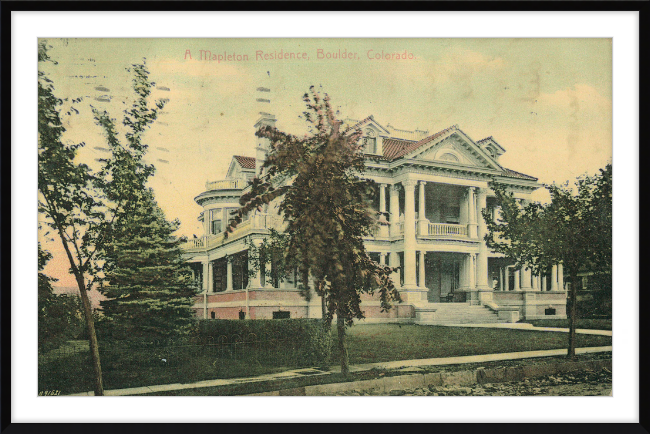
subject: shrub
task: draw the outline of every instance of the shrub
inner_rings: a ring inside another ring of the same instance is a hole
[[[326,366],[329,359],[331,343],[331,336],[328,330],[324,329],[322,321],[317,319],[277,319],[275,320],[256,320],[252,321],[232,320],[199,320],[192,334],[192,340],[198,344],[216,343],[225,336],[226,342],[241,341],[268,341],[273,340],[284,341],[295,351],[294,358],[294,364],[302,366]]]

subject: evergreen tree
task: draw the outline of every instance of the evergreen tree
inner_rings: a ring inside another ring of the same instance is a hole
[[[337,119],[327,95],[322,96],[312,86],[303,98],[307,109],[303,114],[311,132],[303,137],[297,137],[267,126],[262,127],[255,135],[269,139],[271,148],[264,165],[265,173],[251,182],[251,191],[241,197],[242,206],[231,222],[226,234],[242,221],[244,215],[277,198],[281,201],[278,209],[287,224],[282,243],[286,243],[284,263],[297,266],[303,295],[310,297],[310,275],[313,279],[315,292],[325,300],[324,319],[328,329],[336,314],[337,319],[338,347],[342,372],[349,373],[345,336],[345,328],[353,325],[353,320],[365,318],[360,306],[362,293],[379,293],[382,310],[389,310],[393,301],[401,302],[401,298],[390,277],[393,269],[374,262],[366,250],[363,240],[375,227],[377,218],[370,205],[376,186],[374,182],[360,177],[365,168],[361,139],[361,131],[343,127],[343,122]]]
[[[155,84],[149,80],[149,72],[145,61],[128,69],[133,75],[133,88],[137,96],[136,100],[130,108],[124,111],[122,123],[127,129],[122,135],[108,112],[93,109],[95,120],[103,129],[112,157],[106,161],[98,177],[102,190],[110,201],[122,204],[111,227],[110,237],[104,248],[104,280],[108,284],[100,289],[110,299],[101,303],[106,321],[105,332],[115,339],[165,339],[182,332],[193,316],[191,308],[194,290],[189,269],[182,261],[179,243],[173,236],[179,225],[178,221],[168,222],[155,201],[153,191],[146,186],[147,181],[154,174],[155,168],[144,161],[148,148],[143,135],[157,118],[157,114],[164,106],[164,101],[156,101],[152,107],[149,102],[150,93]]]
[[[178,239],[172,235],[178,228],[178,221],[169,222],[154,200],[152,190],[145,190],[129,203],[130,214],[116,220],[106,256],[105,272],[108,285],[101,289],[108,299],[101,302],[106,328],[100,328],[100,332],[107,331],[113,339],[126,340],[164,340],[179,336],[188,328],[194,317],[192,296],[196,293],[189,269],[183,262]]]

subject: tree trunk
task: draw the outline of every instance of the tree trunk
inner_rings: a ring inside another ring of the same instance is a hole
[[[322,319],[324,323],[326,320],[327,313],[326,306],[325,298],[325,294],[324,293],[321,297],[321,301]]]
[[[573,271],[571,274],[571,282],[569,294],[570,307],[569,316],[569,335],[568,352],[567,357],[571,359],[575,359],[576,339],[577,303],[577,298],[576,294],[577,290],[577,276]]]
[[[103,396],[104,394],[103,382],[98,343],[94,325],[94,321],[92,313],[92,309],[82,276],[76,276],[76,278],[82,301],[84,311],[84,315],[89,336],[89,342],[93,367],[95,375],[94,396]]]
[[[346,338],[345,323],[345,318],[337,312],[337,320],[338,342],[339,352],[341,367],[341,372],[346,378],[349,374],[349,369],[348,356],[345,339]]]

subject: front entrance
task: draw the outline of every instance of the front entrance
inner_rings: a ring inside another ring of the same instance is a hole
[[[457,291],[460,285],[460,270],[463,256],[461,254],[449,253],[427,252],[425,256],[425,285],[428,290],[427,295],[427,300],[434,303],[443,302],[465,302],[465,293]]]

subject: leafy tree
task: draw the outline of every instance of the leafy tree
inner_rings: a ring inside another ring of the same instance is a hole
[[[43,71],[39,70],[38,75],[38,182],[39,193],[38,204],[39,213],[44,217],[45,224],[51,227],[61,242],[79,290],[87,329],[95,377],[94,390],[95,396],[103,395],[102,373],[97,340],[91,305],[87,293],[99,271],[97,260],[106,239],[107,229],[110,224],[106,206],[97,191],[94,179],[88,166],[75,161],[78,151],[85,143],[67,144],[62,138],[65,131],[61,119],[60,110],[65,100],[55,97],[53,84]],[[38,62],[52,61],[47,52],[49,47],[43,42],[39,44]],[[72,100],[73,105],[81,100]]]
[[[183,333],[193,321],[192,296],[196,293],[189,268],[183,261],[178,239],[172,235],[178,229],[179,221],[169,222],[155,201],[151,190],[145,190],[130,202],[132,213],[116,220],[112,234],[112,239],[108,246],[104,270],[109,284],[101,290],[109,298],[101,302],[104,318],[100,332],[106,331],[114,340],[165,340]]]
[[[114,222],[121,215],[128,215],[130,211],[128,204],[133,202],[133,194],[153,172],[153,167],[142,163],[147,148],[140,141],[142,134],[156,118],[157,110],[162,109],[163,103],[159,102],[151,109],[147,100],[152,84],[148,80],[148,72],[144,64],[128,69],[134,75],[133,86],[136,97],[131,107],[126,110],[123,123],[129,131],[125,135],[128,147],[122,147],[118,139],[118,133],[112,120],[106,112],[100,112],[93,108],[93,113],[98,124],[103,127],[112,151],[111,157],[101,160],[102,168],[95,174],[87,165],[76,161],[79,150],[85,143],[69,144],[64,142],[63,137],[65,130],[61,121],[60,109],[65,100],[55,97],[53,84],[43,71],[39,71],[38,87],[39,165],[38,177],[39,191],[39,212],[45,217],[45,223],[53,229],[61,241],[80,292],[87,329],[95,376],[94,391],[95,396],[103,395],[103,380],[94,318],[87,291],[103,280],[104,255],[108,247]],[[40,43],[38,58],[39,62],[51,61],[47,51],[49,47],[44,43]],[[80,98],[70,101],[74,104],[81,102]],[[71,107],[70,111],[79,112]]]
[[[127,129],[122,137],[108,112],[93,109],[95,120],[103,129],[112,157],[106,160],[99,177],[102,189],[108,200],[122,205],[111,228],[110,239],[105,245],[104,279],[109,284],[101,289],[109,299],[101,303],[107,327],[114,339],[166,339],[182,331],[190,322],[193,315],[191,298],[195,291],[189,268],[182,261],[179,240],[172,235],[179,227],[179,221],[168,222],[155,201],[153,191],[146,187],[146,182],[154,173],[155,168],[143,161],[149,146],[144,141],[144,133],[156,119],[158,111],[164,107],[164,101],[156,101],[153,106],[149,102],[151,90],[155,84],[149,80],[149,72],[144,61],[128,69],[133,75],[133,88],[137,96],[133,105],[125,111],[122,123]]]
[[[489,210],[482,211],[489,231],[485,237],[488,247],[515,260],[515,268],[528,267],[536,273],[543,272],[553,265],[562,263],[571,282],[567,306],[569,325],[568,357],[575,358],[575,348],[577,272],[584,270],[594,270],[600,274],[611,275],[612,229],[612,167],[610,163],[597,175],[578,178],[573,189],[566,183],[562,185],[545,185],[551,196],[551,204],[529,203],[523,207],[502,184],[490,183],[501,210],[499,222],[492,221]]]
[[[270,151],[264,165],[264,173],[251,181],[251,190],[239,200],[242,206],[230,223],[227,234],[242,221],[244,215],[262,207],[275,199],[280,198],[279,211],[286,223],[286,246],[284,253],[285,263],[296,265],[303,294],[308,297],[310,292],[310,275],[313,279],[315,292],[325,300],[324,316],[325,324],[329,329],[335,314],[337,318],[338,346],[342,372],[346,375],[349,371],[345,339],[345,328],[352,325],[354,319],[364,319],[360,306],[360,294],[379,292],[382,310],[390,310],[392,301],[400,302],[401,298],[390,277],[394,269],[376,263],[369,257],[363,242],[363,237],[370,234],[376,223],[376,217],[370,205],[375,186],[373,182],[359,177],[365,169],[359,130],[343,129],[343,123],[336,118],[327,93],[323,97],[312,86],[303,98],[306,105],[304,117],[310,128],[310,133],[300,138],[263,125],[255,135],[270,140]]]

